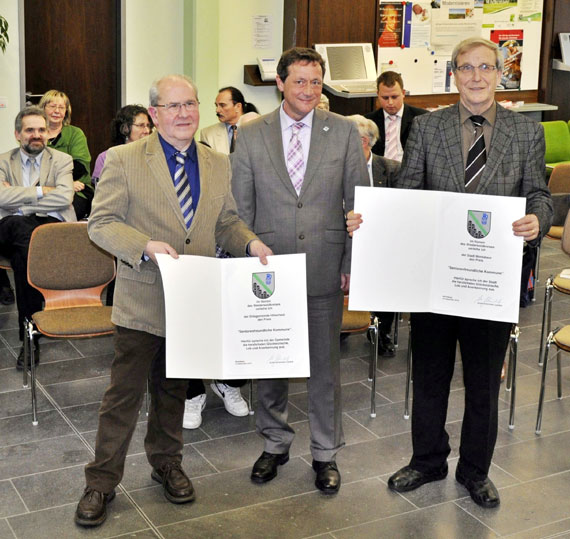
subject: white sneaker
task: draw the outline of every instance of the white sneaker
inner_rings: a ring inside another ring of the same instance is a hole
[[[249,409],[247,403],[243,398],[240,391],[240,387],[236,388],[227,385],[219,381],[213,381],[211,384],[211,388],[215,394],[223,400],[225,408],[228,413],[239,417],[249,415]]]
[[[185,401],[185,407],[183,419],[183,428],[188,429],[196,429],[201,425],[202,419],[201,413],[206,404],[206,394],[204,393]]]

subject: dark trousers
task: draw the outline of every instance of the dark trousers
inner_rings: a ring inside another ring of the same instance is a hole
[[[392,328],[392,324],[396,313],[390,312],[375,312],[374,315],[377,316],[380,324],[379,330],[381,334],[386,335],[390,335]]]
[[[186,394],[186,398],[189,400],[193,398],[206,392],[204,384],[202,379],[189,379]],[[246,384],[246,380],[227,380],[225,381],[220,381],[229,386],[236,388],[241,387]]]
[[[60,222],[52,217],[32,215],[25,216],[17,215],[11,215],[0,220],[0,254],[10,259],[11,266],[14,272],[14,280],[18,312],[19,336],[22,341],[24,336],[24,318],[30,318],[36,312],[42,310],[43,298],[40,292],[28,284],[27,273],[27,261],[30,238],[34,229],[43,224]]]
[[[165,378],[165,339],[148,333],[117,326],[115,334],[115,356],[111,369],[111,382],[105,393],[100,409],[94,461],[87,465],[85,470],[87,486],[108,494],[122,479],[127,451],[138,420],[148,378],[151,400],[146,436],[144,444],[149,463],[156,468],[169,461],[181,462],[183,446],[182,429],[186,380]]]
[[[4,269],[0,269],[0,288],[2,288],[6,287],[11,288],[11,284],[6,270]]]
[[[445,426],[451,381],[454,369],[457,341],[460,345],[465,391],[465,407],[462,426],[458,469],[465,476],[474,480],[484,479],[488,473],[497,436],[498,402],[501,369],[504,361],[511,327],[510,323],[497,322],[426,313],[416,313],[411,315],[413,366],[413,395],[412,428],[413,456],[409,465],[420,471],[427,472],[443,466],[450,452],[449,439]]]

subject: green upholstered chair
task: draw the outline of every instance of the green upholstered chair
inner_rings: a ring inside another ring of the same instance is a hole
[[[541,122],[544,128],[546,144],[546,150],[545,157],[547,172],[548,176],[555,166],[562,163],[570,163],[570,127],[567,122],[559,120],[560,121],[553,121]]]

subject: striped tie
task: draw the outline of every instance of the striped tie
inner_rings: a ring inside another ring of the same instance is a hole
[[[194,214],[192,197],[189,183],[185,168],[185,161],[188,153],[179,151],[175,153],[176,165],[174,177],[174,185],[184,220],[187,229],[189,228]]]
[[[386,146],[384,154],[385,158],[401,161],[401,158],[399,154],[399,145],[397,123],[398,118],[397,115],[389,115],[388,118],[389,119],[388,128],[386,134]]]
[[[469,117],[475,129],[474,134],[475,139],[469,150],[467,160],[465,172],[465,183],[466,187],[474,180],[479,177],[485,167],[486,161],[486,152],[482,126],[484,121],[484,117],[476,115]]]
[[[303,171],[304,163],[303,152],[301,142],[299,138],[299,133],[304,124],[302,122],[298,122],[292,125],[292,134],[289,143],[287,155],[287,169],[297,195],[299,195],[302,186],[304,175]]]

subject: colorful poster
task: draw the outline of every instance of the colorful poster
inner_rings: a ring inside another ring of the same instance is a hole
[[[485,14],[491,14],[495,13],[512,8],[517,8],[518,4],[518,0],[484,0],[483,10]]]
[[[521,65],[523,46],[523,30],[519,29],[505,29],[501,30],[491,30],[489,39],[498,45],[503,59],[504,65],[500,85],[505,89],[520,89],[522,76]]]
[[[402,44],[404,6],[400,3],[394,2],[383,2],[379,4],[380,26],[380,31],[378,41],[378,47],[400,47]]]

